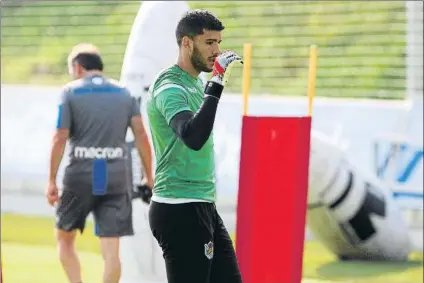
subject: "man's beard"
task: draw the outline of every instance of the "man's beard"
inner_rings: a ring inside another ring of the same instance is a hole
[[[208,73],[212,71],[213,70],[209,68],[202,57],[200,53],[196,47],[194,47],[192,54],[190,59],[193,66],[199,73],[202,72],[208,72]]]

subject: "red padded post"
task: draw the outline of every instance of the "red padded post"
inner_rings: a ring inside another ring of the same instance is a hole
[[[311,117],[254,117],[244,116],[242,127],[242,142],[241,147],[236,237],[236,251],[244,283],[300,283],[302,276],[302,267],[306,217],[311,121]]]

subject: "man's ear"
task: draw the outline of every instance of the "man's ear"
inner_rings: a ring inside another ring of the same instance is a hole
[[[76,62],[74,65],[74,70],[75,74],[79,75],[83,73],[84,71],[84,69],[81,64],[80,64]]]
[[[193,40],[187,36],[184,36],[182,40],[182,46],[187,49],[191,52],[193,48]]]
[[[189,38],[186,36],[185,35],[182,39],[182,45],[184,48],[188,48],[189,46]]]

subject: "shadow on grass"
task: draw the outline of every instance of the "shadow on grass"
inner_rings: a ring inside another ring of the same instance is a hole
[[[329,279],[338,277],[351,278],[366,277],[373,276],[386,275],[392,273],[398,273],[403,272],[407,270],[415,268],[419,268],[423,266],[423,261],[414,259],[406,262],[381,262],[349,261],[333,261],[322,265],[317,269],[317,273],[321,276]]]

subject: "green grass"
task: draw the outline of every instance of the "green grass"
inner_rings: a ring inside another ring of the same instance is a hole
[[[190,1],[190,7],[208,9],[222,19],[226,27],[222,47],[243,53],[243,44],[250,41],[253,45],[251,90],[253,94],[263,93],[295,95],[306,95],[309,45],[317,43],[319,50],[316,96],[403,98],[405,91],[406,14],[404,1],[369,1],[364,5],[364,1]],[[107,74],[119,78],[127,40],[139,6],[139,1],[66,1],[25,3],[8,1],[2,6],[1,61],[1,83],[62,84],[68,80],[66,74],[66,57],[71,47],[76,43],[89,41],[100,46],[105,61]],[[226,89],[233,92],[240,92],[242,81],[242,68],[237,68],[232,75],[232,79]]]
[[[1,218],[2,230],[2,252],[4,279],[6,283],[25,283],[66,282],[64,275],[57,259],[53,230],[54,220],[46,218],[27,217],[8,214],[3,214]],[[423,254],[412,254],[409,262],[401,263],[384,263],[340,262],[317,242],[308,242],[305,246],[303,274],[305,278],[328,280],[347,283],[418,283],[423,282]],[[101,279],[102,261],[97,240],[92,234],[93,225],[88,223],[87,231],[77,241],[77,248],[81,254],[81,259],[84,277],[87,282],[98,283]]]
[[[68,282],[57,257],[57,252],[54,246],[36,245],[31,245],[13,242],[7,242],[2,244],[4,282],[17,283],[41,283]],[[84,282],[100,283],[102,279],[103,260],[100,254],[82,251],[81,250],[80,257]],[[93,271],[98,269],[98,272]]]

